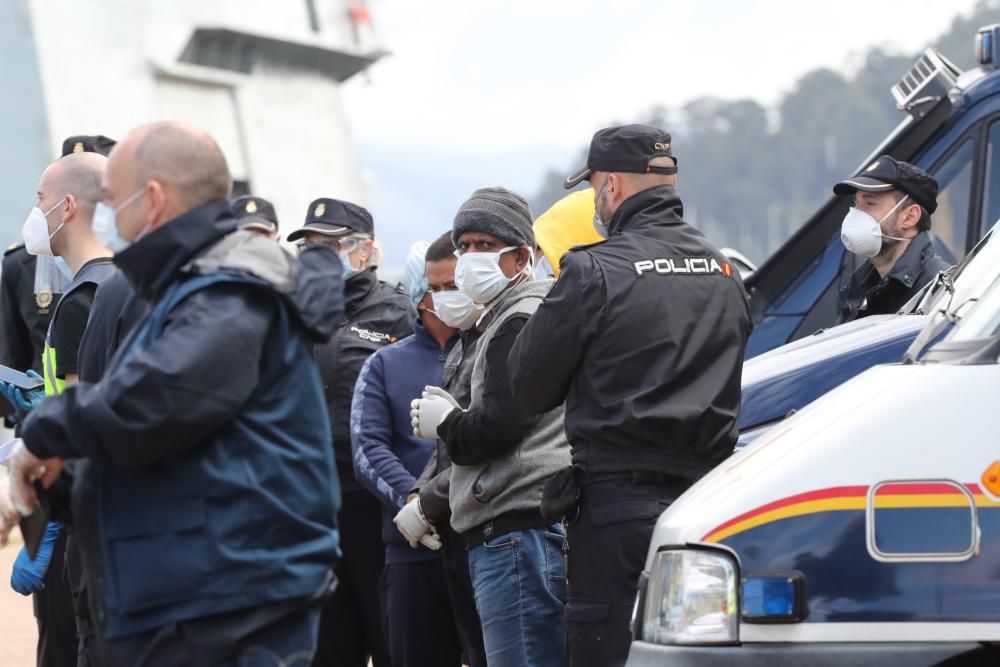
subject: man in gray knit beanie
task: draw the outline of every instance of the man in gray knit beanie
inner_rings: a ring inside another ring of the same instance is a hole
[[[460,237],[465,233],[470,231],[490,234],[513,246],[526,246],[535,251],[535,240],[531,215],[527,201],[521,196],[502,187],[490,187],[476,190],[461,206],[453,222],[452,241],[458,247]]]
[[[475,327],[478,337],[474,351],[464,352],[459,365],[470,368],[467,407],[439,387],[429,387],[412,403],[411,418],[416,436],[442,440],[452,463],[449,487],[450,525],[465,540],[472,586],[483,628],[483,637],[488,663],[513,667],[564,667],[567,663],[565,611],[565,530],[562,524],[541,516],[541,493],[546,480],[571,462],[562,406],[537,417],[516,404],[512,395],[506,361],[518,335],[550,289],[552,281],[534,281],[531,272],[535,242],[528,205],[522,197],[502,188],[478,189],[457,212],[451,235],[459,256],[454,282],[467,297],[487,308]]]

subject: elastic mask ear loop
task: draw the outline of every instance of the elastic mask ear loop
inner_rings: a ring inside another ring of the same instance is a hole
[[[904,195],[904,197],[884,216],[878,223],[881,238],[907,242],[913,240],[911,239],[903,238],[881,234],[881,224],[890,216],[905,202],[909,199],[909,195]]]
[[[62,205],[66,198],[65,199],[65,195],[60,201],[46,212],[43,216],[47,219],[50,214]],[[51,242],[52,238],[65,226],[65,222],[61,222],[61,224],[48,236],[48,240]]]

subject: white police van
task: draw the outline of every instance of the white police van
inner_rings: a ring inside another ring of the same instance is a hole
[[[660,517],[654,532],[637,600],[628,665],[981,665],[1000,665],[1000,312],[1000,281],[998,277],[950,333],[913,362],[873,367],[803,409],[719,466],[684,494]]]

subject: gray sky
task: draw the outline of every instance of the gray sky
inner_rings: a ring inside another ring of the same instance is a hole
[[[475,187],[500,184],[533,195],[546,169],[563,166],[588,142],[593,132],[614,119],[629,123],[654,105],[677,107],[704,94],[729,99],[752,98],[768,105],[776,103],[801,74],[821,66],[848,72],[871,46],[880,45],[899,52],[916,52],[946,30],[957,13],[968,13],[975,0],[843,1],[824,3],[782,0],[708,2],[555,0],[458,1],[371,0],[376,35],[391,55],[345,87],[345,101],[369,178],[370,203],[391,264],[399,262],[409,243],[446,229],[457,206]],[[886,90],[886,105],[894,103]]]

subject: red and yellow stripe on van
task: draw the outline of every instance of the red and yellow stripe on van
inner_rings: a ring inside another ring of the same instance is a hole
[[[865,510],[869,485],[833,487],[806,492],[771,502],[730,519],[710,531],[701,539],[705,542],[719,542],[727,538],[759,526],[788,518],[831,511]],[[968,501],[962,492],[950,484],[927,482],[923,483],[894,483],[878,490],[875,499],[875,509],[938,507],[960,507],[968,505]],[[978,484],[972,483],[965,485],[973,496],[978,507],[994,507],[1000,504],[986,496]]]

